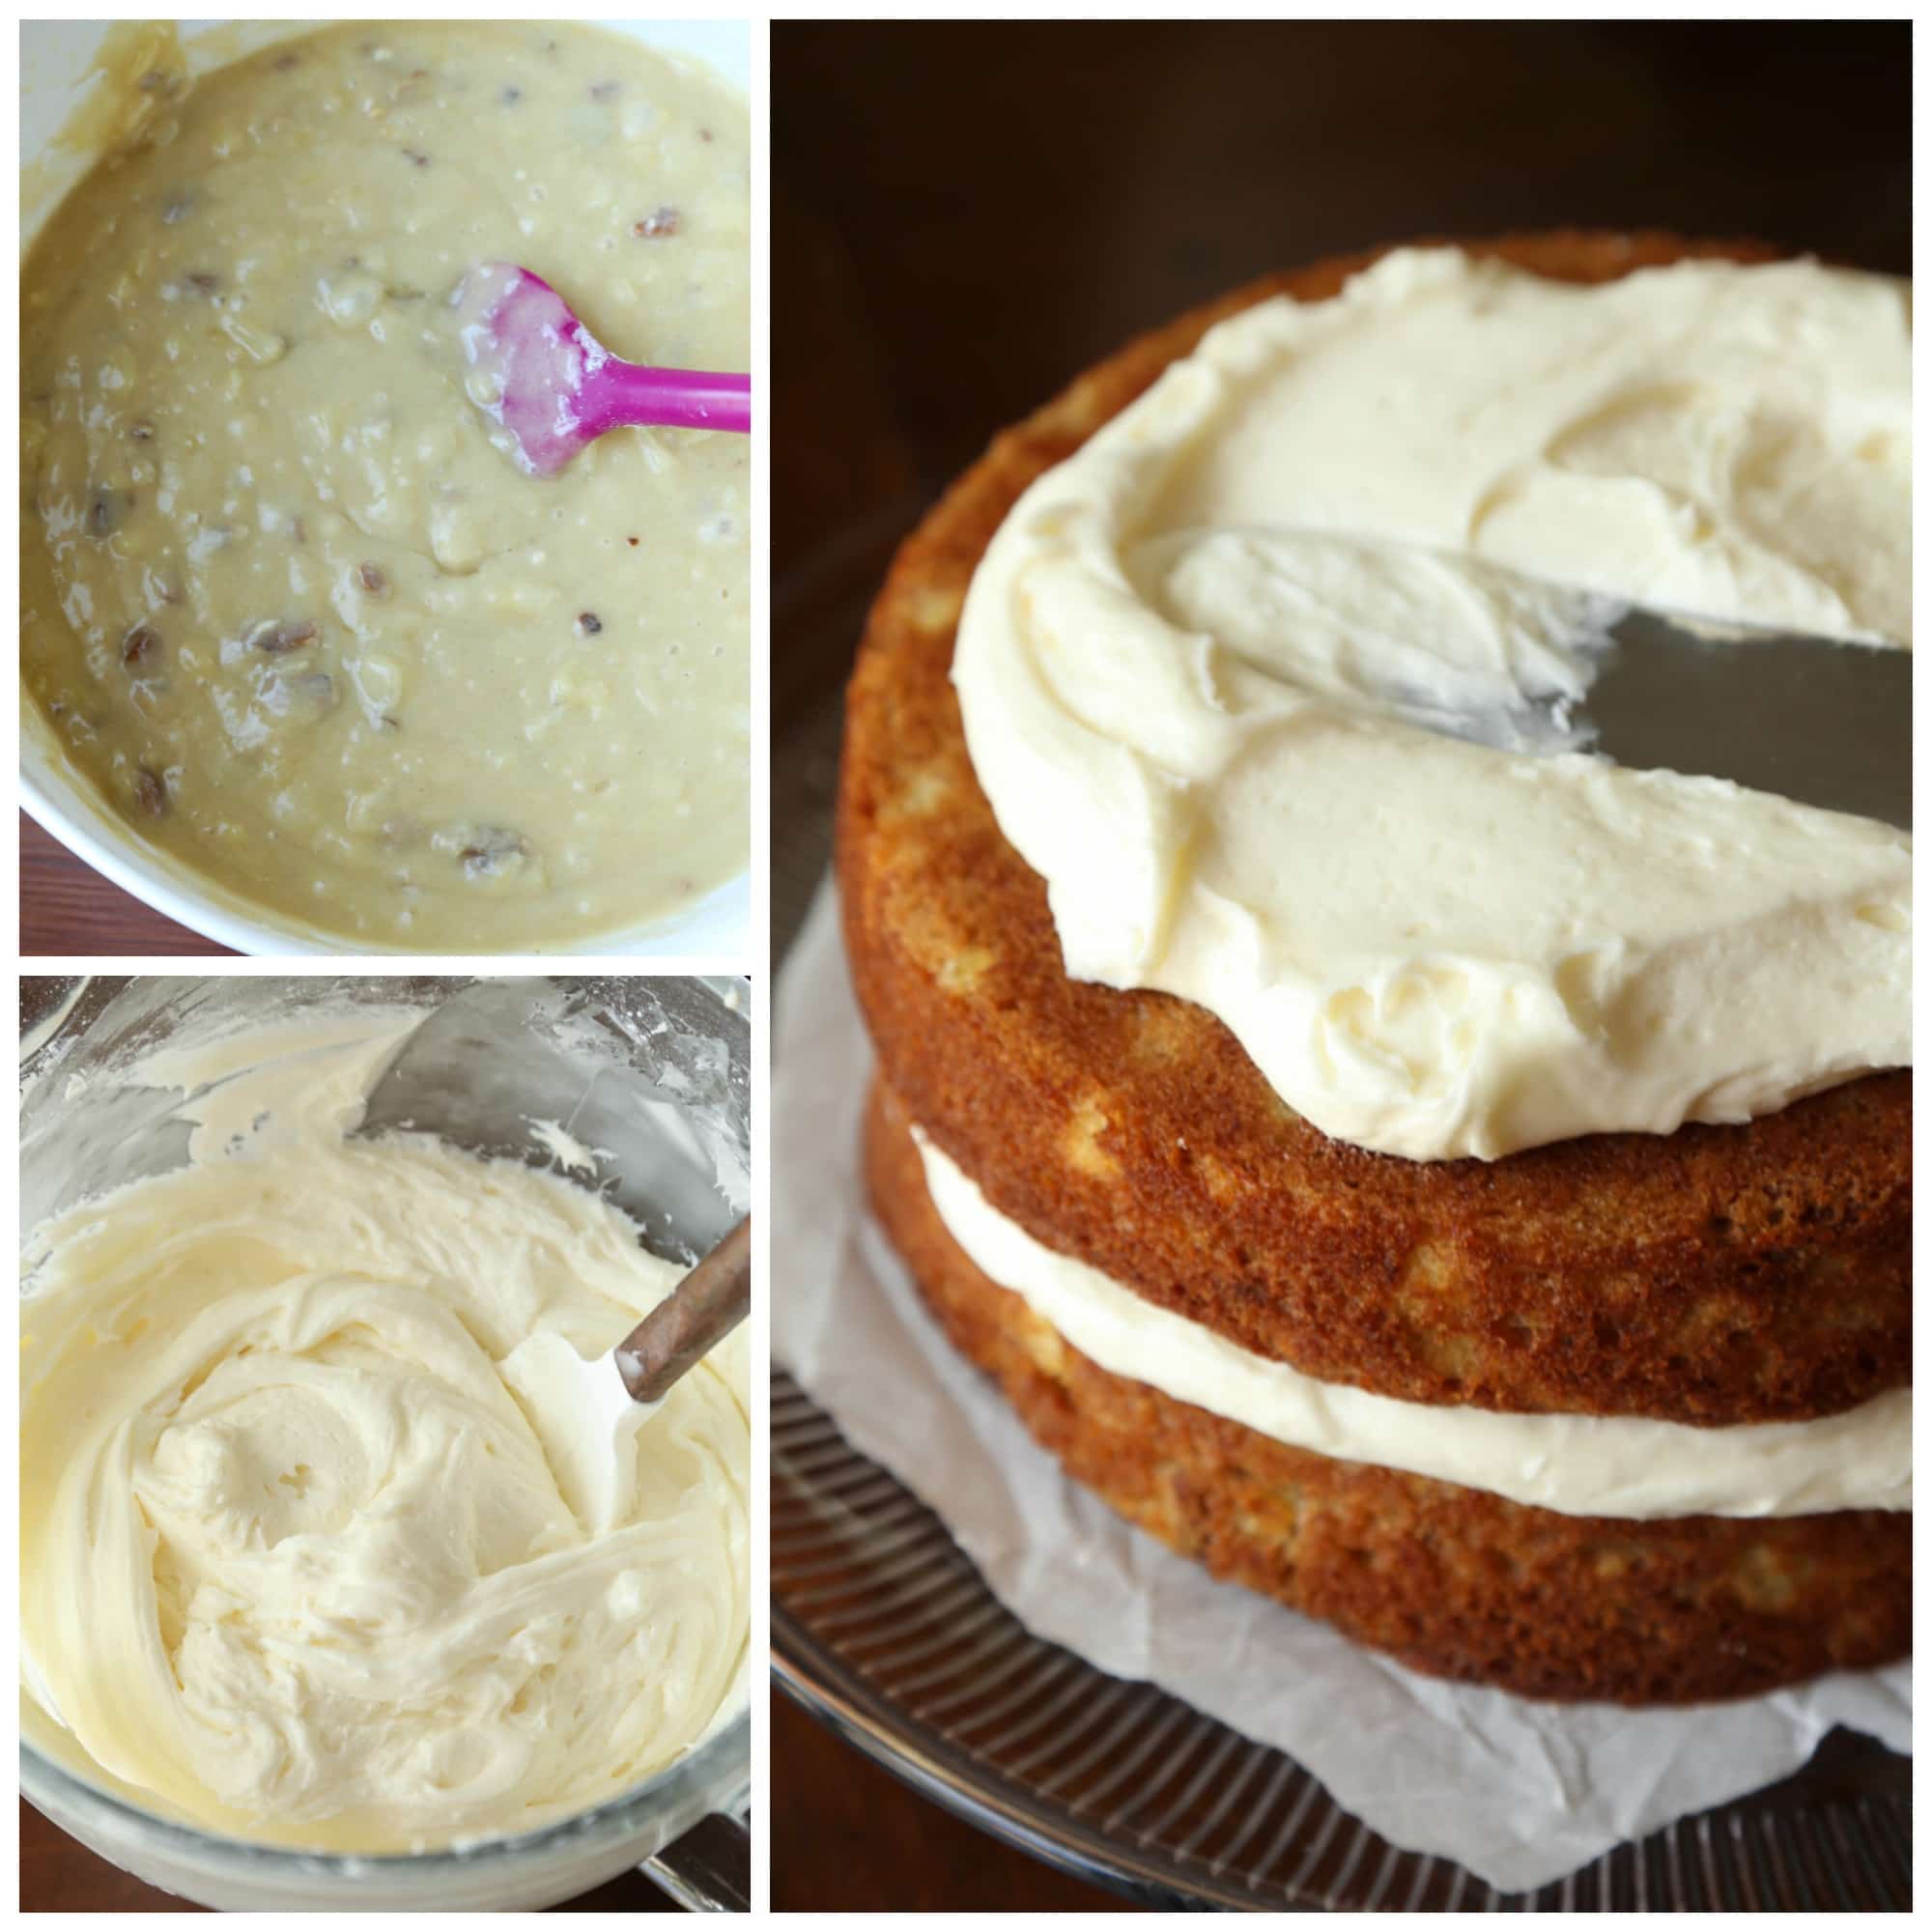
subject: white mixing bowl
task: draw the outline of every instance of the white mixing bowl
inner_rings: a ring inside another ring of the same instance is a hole
[[[224,946],[254,955],[283,955],[412,951],[348,941],[247,902],[138,838],[66,759],[54,732],[23,693],[21,711],[21,805],[38,823],[98,871],[157,912]],[[21,28],[22,253],[62,198],[92,163],[93,156],[67,152],[56,140],[69,123],[109,21],[25,21]],[[750,951],[750,877],[742,874],[677,917],[556,947],[530,947],[529,952],[733,960]],[[590,23],[630,33],[653,46],[704,61],[740,91],[750,94],[751,32],[743,21],[607,21]],[[235,59],[237,22],[183,21],[180,28],[191,64],[213,67],[207,36],[221,27],[220,57]],[[242,52],[331,23],[319,21],[245,22]]]

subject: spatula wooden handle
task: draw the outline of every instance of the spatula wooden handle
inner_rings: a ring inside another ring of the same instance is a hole
[[[633,1399],[654,1403],[742,1321],[749,1310],[751,1290],[751,1226],[749,1216],[727,1235],[681,1282],[675,1291],[634,1329],[615,1351],[620,1375]]]

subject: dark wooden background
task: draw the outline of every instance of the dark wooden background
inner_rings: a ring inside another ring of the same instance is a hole
[[[1910,29],[1904,25],[1200,23],[1192,24],[776,24],[773,29],[774,932],[783,944],[823,865],[839,687],[871,587],[917,511],[987,440],[1135,332],[1259,273],[1397,239],[1568,225],[1662,226],[1710,236],[1754,236],[1891,272],[1910,270]],[[1116,1901],[978,1833],[883,1774],[779,1700],[773,1729],[773,1905],[781,1909],[1107,1909]]]

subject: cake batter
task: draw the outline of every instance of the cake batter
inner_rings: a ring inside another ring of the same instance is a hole
[[[745,104],[698,70],[605,32],[549,23],[353,24],[285,43],[192,82],[169,27],[119,27],[106,61],[128,102],[108,154],[51,217],[24,264],[22,289],[22,660],[28,694],[71,762],[140,837],[243,902],[367,948],[533,951],[675,914],[742,868],[747,853],[749,452],[745,438],[661,429],[612,434],[547,481],[521,474],[470,395],[452,291],[478,261],[515,261],[554,282],[614,353],[666,366],[748,367],[748,130]]]
[[[592,1191],[511,1161],[486,1164],[426,1137],[351,1138],[368,1086],[418,1017],[365,1014],[302,1023],[147,1063],[142,1082],[199,1090],[190,1164],[74,1207],[28,1236],[22,1311],[21,1621],[26,1733],[143,1804],[233,1837],[358,1852],[418,1849],[527,1831],[620,1796],[745,1708],[749,1615],[747,1354],[742,1332],[685,1377],[641,1430],[600,1426],[554,1356],[601,1357],[669,1290],[680,1270],[641,1251],[633,1226]]]

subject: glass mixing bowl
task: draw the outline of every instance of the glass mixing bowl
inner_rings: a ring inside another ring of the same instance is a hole
[[[188,1145],[180,1091],[130,1084],[126,1069],[161,1045],[189,1045],[289,1015],[362,1004],[414,1009],[434,1030],[414,1035],[410,1106],[416,1125],[476,1154],[548,1162],[526,1129],[531,1119],[576,1121],[657,1210],[643,1221],[647,1245],[688,1264],[743,1215],[750,1146],[750,991],[744,980],[609,977],[531,980],[396,977],[22,978],[20,1201],[23,1231],[101,1187],[185,1164]],[[535,1910],[575,1896],[640,1864],[685,1905],[741,1911],[748,1903],[749,1715],[743,1712],[691,1751],[618,1799],[538,1831],[451,1851],[354,1856],[287,1849],[214,1835],[110,1793],[22,1737],[21,1792],[44,1815],[101,1857],[171,1893],[224,1910]]]

